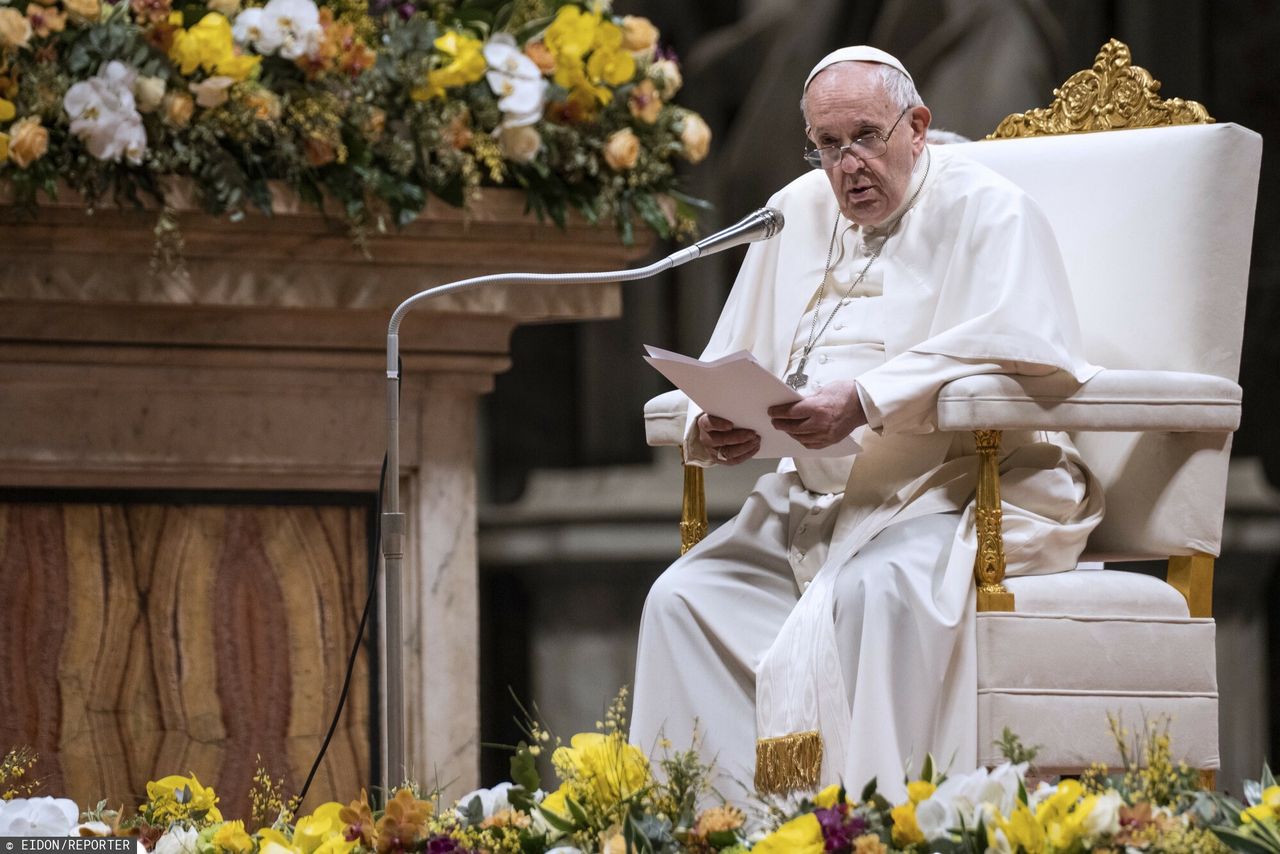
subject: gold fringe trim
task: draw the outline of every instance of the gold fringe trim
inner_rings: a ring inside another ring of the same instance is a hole
[[[755,785],[758,792],[772,794],[784,794],[791,791],[816,789],[819,784],[823,750],[823,743],[819,732],[815,730],[778,737],[757,739]]]

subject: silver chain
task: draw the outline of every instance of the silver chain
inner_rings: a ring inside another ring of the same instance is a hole
[[[818,322],[825,293],[827,281],[832,271],[832,259],[841,218],[841,213],[838,207],[822,279],[818,287],[814,315],[807,343],[803,349],[796,370],[791,374],[791,379],[799,379],[807,382],[807,377],[804,372],[810,354],[818,339],[824,334],[837,313],[850,299],[852,293],[863,280],[871,267],[881,254],[887,242],[888,234],[835,305],[820,329],[818,329]],[[928,177],[931,165],[931,154],[926,147],[926,167],[919,183],[901,214],[885,231],[890,232],[896,228],[901,219],[913,206],[923,188]],[[805,384],[801,382],[792,386],[797,388]]]

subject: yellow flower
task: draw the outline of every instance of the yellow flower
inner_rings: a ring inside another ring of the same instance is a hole
[[[10,158],[18,167],[24,169],[47,152],[49,139],[48,130],[42,126],[39,117],[29,116],[20,120],[11,126]]]
[[[936,787],[932,782],[920,780],[908,783],[907,789],[910,802],[914,805],[916,805],[930,797],[936,791]]]
[[[988,838],[989,846],[996,847],[996,830],[1002,831],[1010,849],[1016,851],[1020,846],[1026,854],[1040,854],[1045,850],[1046,840],[1043,828],[1025,804],[1019,804],[1008,818],[997,814],[992,817],[994,825],[988,828]]]
[[[1244,810],[1241,814],[1241,818],[1242,822],[1247,824],[1257,821],[1267,821],[1277,818],[1277,813],[1270,806],[1265,803],[1260,803]]]
[[[16,109],[14,104],[10,101],[0,98],[0,122],[6,122],[12,120],[16,114]]]
[[[784,824],[753,846],[751,850],[756,854],[823,854],[825,847],[821,827],[816,816],[812,813],[808,813]]]
[[[561,7],[552,23],[548,28],[544,36],[544,42],[547,48],[558,61],[565,60],[580,61],[595,42],[597,28],[600,23],[600,15],[585,12],[575,6],[566,5]]]
[[[216,12],[209,12],[196,25],[188,29],[177,29],[168,55],[179,67],[182,74],[190,75],[200,68],[209,74],[228,77],[238,82],[246,79],[257,67],[260,62],[260,57],[238,54],[233,41],[231,24],[225,16]],[[181,13],[174,13],[170,20],[174,23],[181,23]]]
[[[617,86],[627,82],[635,75],[635,59],[623,46],[623,34],[620,28],[608,21],[598,25],[591,55],[587,63],[587,72],[593,82],[602,82],[611,86]]]
[[[312,854],[335,837],[341,838],[345,825],[339,816],[344,806],[337,802],[327,802],[318,807],[311,815],[302,818],[297,821],[293,836],[293,843],[305,854]],[[344,841],[346,848],[338,850],[348,850],[355,845]]]
[[[829,809],[834,806],[837,802],[841,788],[840,784],[831,784],[819,792],[814,799],[814,803],[818,808]],[[846,793],[845,803],[853,803]]]
[[[570,794],[570,787],[568,783],[564,783],[555,791],[547,795],[540,803],[541,807],[565,819],[569,819],[569,812],[567,804],[567,799]]]
[[[627,743],[621,733],[581,733],[572,737],[569,747],[559,747],[553,755],[553,764],[564,779],[571,784],[574,793],[595,807],[604,809],[632,796],[649,784],[651,778],[648,759],[640,749]]]
[[[185,819],[203,814],[203,819],[209,823],[222,822],[222,816],[216,806],[218,799],[213,789],[200,784],[195,774],[188,776],[170,775],[146,784],[148,804],[154,818],[165,820]]]
[[[6,162],[9,156],[9,137],[6,133],[0,132],[0,164]]]
[[[242,820],[232,820],[224,823],[214,834],[211,841],[217,852],[228,852],[228,854],[250,854],[253,849],[253,840],[245,830]]]
[[[1276,785],[1267,788],[1262,795],[1262,803],[1274,810],[1280,813],[1280,785]]]
[[[290,841],[283,832],[273,827],[259,829],[257,834],[259,841],[259,854],[301,854],[300,849]]]
[[[433,43],[437,51],[451,59],[446,65],[429,71],[425,86],[419,87],[410,94],[414,100],[423,101],[444,95],[446,89],[464,85],[480,80],[488,67],[483,55],[483,42],[453,30],[437,38]]]
[[[925,841],[924,836],[918,825],[915,813],[915,804],[909,801],[892,809],[890,814],[893,822],[892,831],[892,839],[896,845],[904,847],[911,844]]]

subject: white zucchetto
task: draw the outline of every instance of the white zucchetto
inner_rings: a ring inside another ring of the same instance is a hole
[[[816,75],[828,67],[836,63],[850,61],[872,62],[886,65],[896,69],[906,76],[914,86],[914,81],[900,61],[890,54],[877,48],[865,45],[860,45],[841,48],[828,54],[814,66],[806,79],[804,86],[805,92]]]

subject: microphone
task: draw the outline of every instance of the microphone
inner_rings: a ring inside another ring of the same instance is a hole
[[[400,509],[399,480],[400,457],[399,452],[399,329],[406,315],[414,306],[437,296],[485,285],[562,284],[598,284],[633,281],[647,278],[698,258],[746,243],[775,237],[785,225],[781,211],[770,208],[761,208],[734,225],[642,268],[614,271],[554,274],[538,273],[509,273],[480,276],[429,288],[406,299],[392,313],[387,332],[387,429],[386,488],[382,516],[382,551],[384,559],[384,644],[387,680],[387,705],[384,724],[387,748],[387,763],[383,770],[386,787],[394,786],[404,775],[404,704],[402,692],[402,646],[401,577],[406,520]]]
[[[778,209],[765,207],[759,209],[745,217],[737,223],[676,252],[669,256],[674,267],[692,260],[729,249],[746,243],[770,239],[782,231],[785,221],[783,214]]]

